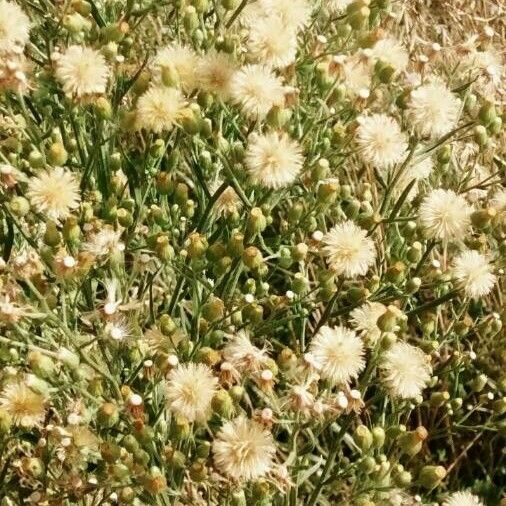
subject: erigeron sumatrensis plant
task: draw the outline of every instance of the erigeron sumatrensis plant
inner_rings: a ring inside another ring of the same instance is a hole
[[[449,13],[414,2],[379,0],[126,0],[71,0],[64,2],[0,0],[0,504],[273,505],[504,505],[506,476],[504,453],[506,394],[503,292],[506,249],[506,206],[501,45],[505,39],[501,6],[477,1],[482,12],[467,33],[466,5]]]

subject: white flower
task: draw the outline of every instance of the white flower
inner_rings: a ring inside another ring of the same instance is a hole
[[[227,99],[230,94],[230,86],[232,77],[236,69],[235,65],[230,56],[230,55],[222,53],[208,53],[200,59],[199,63],[196,70],[197,74],[197,86],[204,91],[214,94],[222,99]]]
[[[27,195],[33,207],[39,212],[56,221],[63,219],[69,216],[71,211],[79,206],[80,198],[79,185],[74,175],[70,172],[60,167],[57,167],[40,173],[39,175],[31,178],[28,183],[28,190]]]
[[[386,312],[386,308],[383,304],[375,302],[367,302],[350,312],[351,322],[356,330],[360,332],[360,334],[369,345],[374,345],[382,334],[377,324],[378,318]]]
[[[136,118],[138,128],[159,133],[165,130],[171,130],[181,118],[182,112],[186,105],[186,101],[180,91],[174,88],[161,87],[153,86],[142,95],[138,100]]]
[[[164,68],[171,66],[176,70],[179,78],[179,83],[183,90],[190,92],[196,86],[196,70],[198,63],[198,58],[193,49],[178,43],[174,43],[159,50],[156,54],[153,65],[154,69],[155,79],[159,84],[162,80],[162,72]]]
[[[260,64],[248,65],[235,72],[231,80],[230,87],[232,100],[241,106],[245,113],[253,118],[263,118],[274,105],[281,106],[284,102],[284,89],[281,80],[273,74],[269,68]]]
[[[283,26],[295,29],[301,28],[308,23],[311,13],[312,7],[308,0],[258,0],[263,12],[268,16],[277,16],[281,19]]]
[[[168,376],[168,381],[166,387],[166,399],[169,409],[176,414],[184,417],[190,422],[205,422],[211,414],[211,403],[217,388],[217,378],[214,377],[210,368],[203,364],[188,363],[180,366],[170,372]]]
[[[36,393],[23,382],[14,382],[6,385],[0,393],[0,407],[10,415],[15,425],[25,428],[31,428],[43,422],[45,415],[45,408],[46,400],[44,396]]]
[[[304,161],[300,146],[286,135],[275,132],[273,132],[262,135],[255,134],[250,137],[245,159],[247,169],[254,184],[262,185],[268,188],[276,189],[287,186],[295,181],[296,178],[302,169]]]
[[[437,82],[433,82],[419,87],[411,92],[407,113],[409,121],[413,128],[420,135],[426,137],[440,137],[450,132],[456,125],[458,121],[461,109],[461,101],[443,84]]]
[[[493,288],[496,281],[496,277],[492,272],[489,262],[485,256],[474,250],[469,250],[461,253],[455,258],[453,266],[453,274],[458,283],[464,290],[467,296],[475,299],[489,294]]]
[[[432,191],[425,197],[420,206],[419,213],[419,220],[429,236],[447,241],[453,239],[462,238],[470,224],[470,219],[471,209],[464,198],[451,190],[437,189]]]
[[[399,71],[403,71],[408,67],[409,59],[407,51],[399,41],[392,37],[381,38],[371,49],[373,59],[374,58],[382,61],[390,65]]]
[[[322,241],[324,244],[323,253],[327,258],[329,265],[337,274],[342,275],[348,278],[352,278],[366,274],[370,266],[374,264],[376,256],[376,250],[373,240],[367,237],[367,232],[356,225],[351,221],[347,221],[334,227],[323,237]]]
[[[457,492],[450,495],[447,500],[443,504],[443,506],[484,506],[478,497],[468,492]]]
[[[399,397],[405,399],[410,399],[419,396],[431,378],[432,369],[428,357],[418,348],[404,342],[396,342],[383,356],[380,366],[384,373],[383,379],[391,394],[395,397]]]
[[[106,226],[99,231],[93,234],[87,242],[83,244],[83,249],[98,257],[107,256],[124,251],[125,245],[121,240],[122,230],[115,230],[110,226]]]
[[[253,480],[264,476],[272,469],[274,456],[276,450],[272,436],[263,426],[256,422],[241,416],[225,423],[213,441],[212,450],[216,468],[224,474],[236,480]]]
[[[359,374],[365,367],[364,352],[364,347],[361,339],[351,330],[341,326],[331,328],[323,325],[311,342],[310,347],[310,352],[318,367],[319,373],[323,379],[327,379],[334,384],[344,384],[349,382],[352,378],[357,378]]]
[[[367,59],[360,53],[357,53],[346,58],[342,65],[342,81],[345,86],[348,93],[352,96],[360,95],[365,92],[368,93],[371,86],[371,66]]]
[[[264,349],[260,349],[252,344],[246,332],[240,331],[228,342],[223,351],[224,359],[240,372],[252,374],[261,371],[268,357]]]
[[[256,23],[251,26],[248,41],[248,47],[253,58],[260,63],[276,68],[284,68],[292,64],[295,60],[297,48],[297,40],[295,30],[284,25],[282,19],[278,16],[269,16],[257,20]]]
[[[104,57],[101,53],[91,48],[74,45],[68,47],[64,53],[59,55],[56,61],[56,68],[55,75],[62,85],[65,93],[69,96],[79,98],[86,97],[92,95],[105,93],[109,74],[109,70]]]
[[[383,114],[374,114],[370,116],[363,116],[358,118],[357,141],[362,159],[367,163],[371,163],[376,168],[380,170],[386,169],[399,162],[405,158],[408,145],[407,144],[405,135],[401,130],[397,122],[392,118]]]
[[[15,3],[4,0],[0,0],[0,54],[13,52],[18,53],[22,51],[29,39],[30,21],[28,17],[20,7]]]

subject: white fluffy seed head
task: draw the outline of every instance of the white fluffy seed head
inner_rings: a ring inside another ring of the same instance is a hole
[[[178,89],[172,88],[153,86],[148,90],[138,99],[136,113],[136,120],[138,128],[158,133],[172,129],[180,119],[186,104],[184,97]]]
[[[437,189],[432,191],[425,197],[420,206],[419,211],[419,221],[429,237],[435,238],[447,241],[464,237],[467,230],[470,224],[470,216],[472,211],[470,207],[462,196],[458,195],[452,190]]]
[[[272,132],[265,134],[255,134],[250,137],[245,159],[246,167],[253,183],[269,188],[276,189],[285,187],[294,182],[296,178],[302,169],[304,161],[301,149],[297,142],[290,139],[285,133]]]
[[[396,342],[392,346],[383,356],[380,366],[383,372],[383,380],[387,388],[392,396],[404,399],[411,399],[420,395],[431,378],[432,369],[429,361],[429,357],[423,353],[420,349],[405,342]]]
[[[419,87],[411,92],[407,114],[411,125],[418,134],[424,137],[440,137],[450,132],[457,124],[461,109],[461,102],[444,84],[437,82],[433,82]]]
[[[169,372],[166,388],[166,401],[168,406],[171,411],[185,418],[190,422],[205,422],[211,414],[211,403],[214,395],[217,389],[217,378],[214,377],[210,368],[203,364],[198,364],[190,363],[181,365]]]
[[[332,384],[346,384],[358,376],[365,366],[364,353],[364,347],[361,339],[351,330],[341,326],[332,328],[327,326],[322,326],[319,331],[313,339],[310,346],[310,352],[314,360],[318,366],[319,373],[323,379],[329,380]]]
[[[96,50],[88,47],[73,45],[67,48],[57,59],[55,75],[62,85],[64,91],[68,96],[79,99],[105,93],[110,72],[103,55]]]
[[[453,265],[453,275],[468,297],[475,298],[475,299],[489,294],[493,288],[496,281],[496,276],[492,273],[492,269],[488,260],[485,256],[474,250],[470,250],[460,253],[455,259]]]
[[[362,159],[367,163],[369,163],[379,170],[383,170],[387,169],[405,158],[408,145],[405,136],[396,120],[384,114],[374,114],[372,115],[359,117],[356,140],[359,147],[359,152]]]
[[[457,492],[450,495],[447,500],[443,502],[443,506],[484,506],[480,499],[476,496],[468,492]]]
[[[216,468],[225,475],[236,480],[243,481],[257,479],[266,475],[272,468],[274,455],[276,451],[272,435],[263,426],[256,422],[241,416],[233,420],[226,422],[218,433],[213,442],[212,449]]]
[[[374,264],[376,257],[376,249],[373,240],[367,237],[367,232],[359,227],[353,221],[347,221],[334,227],[323,237],[322,242],[324,243],[323,252],[331,268],[339,275],[343,275],[348,278],[354,278],[358,276],[365,275],[369,269]]]
[[[265,117],[271,108],[275,106],[282,106],[284,102],[284,89],[281,80],[276,76],[272,72],[269,68],[264,65],[258,64],[244,66],[233,75],[230,85],[231,96],[234,102],[240,105],[245,114],[255,119]]]
[[[0,54],[17,53],[21,52],[29,39],[30,21],[28,17],[25,13],[16,3],[4,0],[0,0]]]

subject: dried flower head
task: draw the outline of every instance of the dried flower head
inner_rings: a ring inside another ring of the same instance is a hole
[[[253,118],[261,118],[265,116],[273,106],[281,106],[284,102],[284,89],[280,79],[273,74],[270,69],[263,65],[257,64],[252,65],[248,65],[235,72],[230,83],[231,96],[234,101],[239,104],[245,113]]]
[[[29,39],[30,21],[28,17],[25,13],[16,3],[4,0],[0,0],[0,54],[4,55],[7,53],[20,53]]]

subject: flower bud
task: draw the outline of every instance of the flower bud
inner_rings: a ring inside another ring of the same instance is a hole
[[[0,436],[2,436],[8,433],[13,423],[13,421],[11,415],[4,409],[0,407]]]
[[[486,375],[484,374],[480,374],[480,375],[476,377],[471,381],[470,385],[473,391],[478,393],[482,391],[485,387],[487,385],[488,379]]]
[[[449,392],[445,391],[443,392],[433,392],[431,395],[430,399],[430,403],[432,407],[438,408],[442,406],[447,403],[450,398],[450,396]]]
[[[496,209],[492,208],[485,209],[480,209],[476,211],[471,214],[471,221],[474,226],[478,229],[483,229],[490,225],[491,221],[494,219],[497,214]]]
[[[399,310],[394,306],[388,306],[387,310],[378,318],[377,323],[378,328],[383,332],[391,332],[396,329],[397,319],[399,315]]]
[[[14,196],[9,202],[8,206],[11,212],[17,217],[22,217],[28,214],[30,210],[30,205],[29,201],[25,198],[21,196]]]
[[[353,437],[354,440],[357,445],[362,451],[366,451],[372,446],[373,442],[373,436],[367,426],[363,425],[359,425],[355,430]]]
[[[492,408],[495,414],[501,416],[505,414],[506,412],[506,397],[502,397],[502,398],[497,400],[493,403]]]
[[[380,448],[384,445],[386,436],[385,432],[383,428],[379,426],[372,427],[373,444],[376,448]]]
[[[207,321],[212,322],[222,319],[224,315],[224,310],[225,310],[223,301],[221,299],[214,297],[214,298],[202,306],[202,315]]]
[[[496,110],[493,103],[487,102],[479,109],[478,117],[480,121],[483,126],[487,126],[491,124],[495,119],[497,117]]]
[[[414,264],[415,263],[419,262],[422,256],[422,251],[423,247],[421,243],[417,241],[416,241],[408,248],[406,256],[409,261],[410,262]]]
[[[54,142],[49,148],[47,155],[48,160],[51,165],[62,166],[66,163],[68,158],[68,154],[63,144],[59,142]]]
[[[489,140],[486,128],[482,125],[478,125],[474,128],[473,133],[473,137],[476,143],[482,148],[487,146],[489,142]]]
[[[408,295],[411,295],[415,293],[420,289],[422,282],[420,278],[416,277],[413,278],[408,280],[405,285],[405,290]]]
[[[167,489],[167,485],[166,478],[163,476],[158,468],[152,468],[148,474],[143,477],[143,486],[146,491],[154,495],[159,494],[163,492]]]
[[[56,368],[53,360],[49,357],[37,351],[30,351],[27,357],[27,360],[30,367],[34,372],[34,373],[42,378],[48,379],[53,378],[56,373]]]
[[[95,111],[100,118],[104,120],[109,120],[112,116],[112,106],[110,102],[107,98],[103,97],[98,97],[95,101],[93,105]]]
[[[402,433],[399,437],[399,445],[403,453],[411,457],[412,457],[421,451],[424,441],[428,438],[428,433],[425,427],[421,426],[413,431],[407,432]]]
[[[248,236],[254,236],[264,231],[267,225],[266,219],[260,208],[254,206],[251,210],[247,220],[246,228]]]
[[[97,421],[99,425],[106,428],[110,428],[114,426],[119,420],[119,414],[118,409],[116,405],[112,403],[106,402],[100,406],[97,412]]]
[[[253,269],[259,268],[263,263],[263,258],[261,253],[259,249],[253,246],[250,246],[243,251],[242,258],[244,263],[248,268]]]
[[[432,489],[438,486],[441,482],[446,476],[447,472],[445,468],[441,466],[437,466],[425,465],[421,470],[419,474],[418,479],[420,485],[428,489]]]

